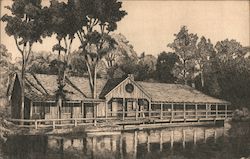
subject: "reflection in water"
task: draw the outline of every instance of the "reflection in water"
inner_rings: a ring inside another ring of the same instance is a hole
[[[246,157],[250,156],[250,128],[248,123],[244,123],[243,125],[230,125],[223,127],[195,127],[173,128],[162,129],[142,131],[123,132],[121,135],[93,136],[83,137],[85,136],[69,137],[47,136],[17,136],[9,138],[6,144],[0,152],[0,156],[4,155],[4,158],[17,159],[27,159],[31,158],[46,159],[66,159],[70,158],[74,159],[97,158],[119,158],[123,159],[130,158],[166,158],[170,157],[177,158],[223,158],[227,159],[234,158]]]

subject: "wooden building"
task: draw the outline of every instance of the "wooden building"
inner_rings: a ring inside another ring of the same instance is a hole
[[[185,85],[175,84],[155,83],[135,81],[132,74],[126,78],[120,79],[97,79],[97,91],[98,99],[92,99],[88,79],[81,77],[71,77],[66,79],[66,84],[65,88],[66,92],[66,99],[63,103],[62,109],[61,118],[65,119],[70,118],[111,118],[115,120],[125,121],[131,119],[135,120],[150,119],[168,120],[172,121],[173,119],[178,120],[194,119],[214,117],[222,117],[226,119],[229,102],[208,96],[198,91],[191,87]],[[59,109],[56,103],[55,93],[57,89],[57,75],[31,74],[27,74],[25,81],[25,98],[24,119],[59,119]],[[11,104],[11,113],[13,119],[20,119],[20,100],[21,96],[20,87],[20,79],[18,75],[16,75],[11,86],[9,87]]]

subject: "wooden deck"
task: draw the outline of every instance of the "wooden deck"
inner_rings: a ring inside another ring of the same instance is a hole
[[[117,114],[124,113],[120,116],[93,118],[79,118],[57,119],[39,119],[35,120],[15,119],[10,119],[8,120],[16,124],[21,127],[31,128],[36,129],[45,128],[56,129],[81,126],[90,127],[115,127],[120,127],[116,130],[125,129],[128,127],[132,127],[137,128],[142,127],[152,127],[150,128],[158,127],[160,124],[163,128],[169,125],[174,125],[183,123],[192,125],[195,123],[199,123],[201,126],[203,122],[209,122],[223,121],[232,117],[232,110],[197,110],[193,111],[146,111],[134,112],[136,116],[126,117],[125,114],[130,112],[117,112]],[[17,124],[23,122],[22,126]],[[143,113],[148,115],[146,116],[141,114]],[[113,112],[108,112],[111,113]]]

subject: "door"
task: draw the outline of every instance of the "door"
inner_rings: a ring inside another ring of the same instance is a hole
[[[135,106],[135,102],[131,101],[127,101],[126,104],[126,112],[127,110],[126,116],[128,117],[132,117],[133,116],[134,118],[136,109]]]

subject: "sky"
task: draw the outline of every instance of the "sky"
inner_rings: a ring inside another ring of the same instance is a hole
[[[123,34],[134,48],[138,55],[144,52],[147,54],[151,54],[156,56],[163,51],[171,51],[171,49],[166,46],[174,40],[174,34],[178,32],[183,25],[187,26],[190,33],[196,33],[199,37],[204,36],[211,39],[211,40],[214,45],[217,41],[221,41],[227,38],[230,39],[235,39],[240,42],[244,46],[250,46],[250,1],[203,1],[163,1],[128,0],[124,0],[122,8],[128,12],[128,15],[123,18],[118,24],[118,29],[114,32]],[[8,37],[4,29],[5,24],[1,22],[1,27],[0,42],[8,47],[7,48],[12,54],[12,59],[15,59],[20,54],[15,45],[13,37]],[[51,51],[53,46],[57,41],[53,38],[48,38],[43,40],[43,43],[34,45],[33,51]],[[5,14],[8,10],[3,7],[11,4],[12,0],[1,0],[1,16]],[[73,50],[78,48],[79,41],[77,40],[73,46]],[[50,0],[43,0],[43,4],[48,4]]]

